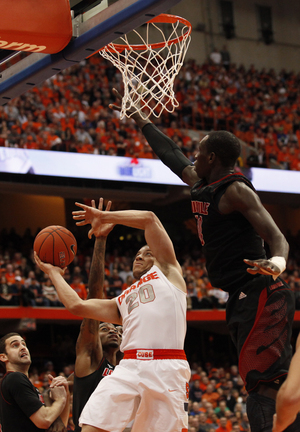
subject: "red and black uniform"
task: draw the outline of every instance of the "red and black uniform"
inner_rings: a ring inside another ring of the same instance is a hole
[[[263,241],[245,217],[239,212],[233,212],[229,214],[222,214],[218,209],[219,201],[229,185],[236,181],[242,182],[254,190],[250,181],[241,174],[233,173],[211,184],[207,184],[204,179],[198,182],[191,188],[192,210],[197,221],[199,238],[203,247],[209,279],[213,287],[220,288],[229,293],[229,298],[226,309],[226,319],[231,336],[237,348],[239,357],[239,371],[249,393],[261,383],[267,384],[277,389],[285,378],[287,373],[292,354],[292,348],[290,343],[294,313],[294,293],[282,279],[277,278],[275,282],[271,276],[258,275],[252,275],[246,271],[248,265],[243,262],[244,259],[257,260],[266,258],[266,253],[263,246]]]
[[[110,375],[114,369],[114,366],[108,362],[104,356],[96,371],[86,376],[82,377],[78,377],[74,374],[73,397],[73,421],[75,425],[75,432],[80,432],[81,428],[78,424],[79,417],[86,403],[91,395],[94,391],[101,380],[106,376]],[[101,407],[98,408],[101,409]]]
[[[34,387],[26,375],[20,372],[7,372],[1,382],[0,405],[0,428],[1,432],[40,432],[45,430],[39,428],[30,420],[30,416],[40,409],[44,405],[42,397],[37,388]]]
[[[238,212],[233,212],[229,215],[221,214],[218,209],[219,200],[229,185],[236,181],[242,182],[254,190],[252,183],[242,175],[235,173],[227,176],[211,184],[207,184],[204,180],[197,182],[191,190],[192,209],[197,220],[199,237],[207,263],[208,276],[213,286],[228,292],[229,296],[226,309],[227,322],[230,333],[239,353],[239,370],[249,393],[247,401],[247,411],[252,432],[272,432],[273,416],[275,412],[275,399],[270,395],[274,393],[273,386],[276,390],[287,373],[292,353],[290,342],[294,311],[294,295],[288,286],[278,277],[275,282],[271,276],[251,275],[247,272],[247,265],[242,261],[246,259],[255,260],[266,258],[262,240],[257,234],[249,222]],[[141,130],[158,158],[182,179],[182,173],[192,162],[184,156],[180,148],[151,123],[145,125]],[[288,432],[299,432],[300,415],[296,422],[285,430]]]

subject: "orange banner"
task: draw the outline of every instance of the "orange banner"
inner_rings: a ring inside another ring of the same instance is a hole
[[[16,1],[0,0],[0,49],[23,51],[38,52],[51,54],[59,52],[70,42],[72,35],[72,24],[69,0],[20,0]]]

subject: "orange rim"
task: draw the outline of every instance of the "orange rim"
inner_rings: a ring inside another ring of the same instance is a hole
[[[182,35],[178,37],[174,38],[167,42],[168,46],[179,42],[188,37],[191,33],[192,27],[189,21],[181,17],[169,14],[161,14],[151,19],[146,23],[175,23],[178,21],[188,27],[187,31]],[[140,44],[135,45],[119,44],[110,43],[110,44],[102,48],[100,51],[103,50],[107,51],[112,52],[118,51],[120,53],[126,49],[131,50],[139,51],[146,50],[149,46],[151,49],[162,48],[167,44],[164,42],[155,43],[146,45]]]

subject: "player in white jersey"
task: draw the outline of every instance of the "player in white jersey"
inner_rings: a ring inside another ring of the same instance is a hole
[[[127,211],[105,212],[96,209],[93,201],[92,207],[77,203],[81,210],[73,212],[73,216],[79,226],[90,224],[89,238],[100,224],[108,223],[119,224],[144,230],[147,245],[138,251],[133,264],[133,275],[137,281],[117,298],[108,300],[96,299],[82,300],[63,278],[64,270],[44,263],[35,254],[35,259],[41,270],[48,274],[56,288],[60,299],[69,311],[80,316],[123,325],[123,341],[121,347],[124,357],[113,373],[102,380],[86,404],[79,420],[83,432],[121,432],[134,418],[133,432],[187,432],[188,428],[187,408],[188,404],[188,384],[190,377],[190,369],[183,349],[186,330],[186,287],[181,268],[176,258],[172,242],[160,221],[154,213],[146,211]]]

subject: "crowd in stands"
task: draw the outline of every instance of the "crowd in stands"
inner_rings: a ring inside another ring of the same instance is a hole
[[[8,232],[4,228],[0,233],[0,306],[16,306],[63,307],[53,286],[50,279],[43,274],[34,262],[32,245],[35,239],[28,228],[22,237],[13,230]],[[228,294],[221,290],[211,286],[207,276],[205,261],[198,246],[198,241],[195,237],[195,242],[189,245],[188,250],[179,244],[175,246],[177,256],[182,268],[187,287],[187,293],[188,309],[225,309]],[[118,233],[115,239],[109,242],[111,250],[108,245],[106,256],[105,271],[104,294],[107,299],[117,296],[134,282],[133,275],[131,269],[134,253],[141,245],[137,232],[132,232],[130,243],[118,241]],[[88,243],[79,229],[76,235],[78,246],[78,252],[73,261],[68,267],[64,276],[67,281],[83,300],[87,297],[88,283],[93,247],[89,240]],[[287,269],[282,275],[283,279],[291,286],[295,293],[297,309],[300,309],[300,236],[286,235],[290,245],[290,257],[287,264]]]
[[[227,62],[215,62],[211,60],[199,65],[193,60],[188,60],[181,69],[175,81],[174,90],[180,107],[173,113],[163,112],[160,118],[154,118],[153,122],[175,141],[189,158],[193,159],[198,140],[204,135],[200,131],[224,129],[231,131],[250,147],[248,158],[240,163],[246,166],[271,167],[294,170],[300,170],[300,92],[299,87],[300,73],[263,69],[259,71],[253,65],[248,68]],[[111,88],[116,88],[122,95],[123,91],[123,81],[120,73],[111,63],[96,55],[62,72],[27,93],[8,102],[6,106],[0,108],[0,146],[66,151],[97,154],[125,156],[133,158],[155,158],[154,154],[135,124],[133,120],[126,119],[120,120],[119,113],[110,109],[108,104],[116,102]]]

